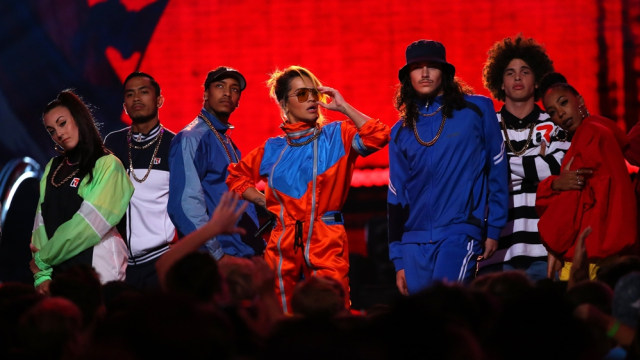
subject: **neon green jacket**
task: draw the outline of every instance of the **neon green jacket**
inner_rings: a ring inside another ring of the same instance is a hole
[[[48,177],[53,159],[47,164],[40,182],[40,193],[31,240],[32,245],[39,250],[33,254],[35,263],[41,271],[34,275],[34,287],[51,278],[52,267],[61,263],[73,257],[83,251],[98,244],[105,236],[113,236],[115,227],[125,213],[134,188],[121,162],[113,155],[108,154],[97,160],[93,170],[93,180],[88,184],[89,174],[83,178],[78,188],[78,194],[83,200],[79,209],[72,218],[58,227],[51,238],[47,237],[41,210],[42,204],[44,200]]]

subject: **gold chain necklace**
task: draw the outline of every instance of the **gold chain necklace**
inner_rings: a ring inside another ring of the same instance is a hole
[[[140,150],[149,148],[152,145],[161,137],[157,136],[153,139],[153,140],[146,144],[142,146],[132,145],[131,138],[132,140],[132,136],[131,129],[128,134],[128,137],[129,143],[133,149]],[[161,127],[162,128],[162,125],[160,125]],[[162,132],[163,129],[161,129]]]
[[[568,133],[566,131],[562,130],[558,130],[556,133],[556,137],[558,141],[566,142],[568,138]],[[558,136],[561,132],[563,135],[563,137],[562,138]]]
[[[73,171],[70,175],[65,178],[59,183],[56,184],[54,180],[57,175],[59,171],[65,163],[65,162],[69,163],[67,158],[65,156],[65,160],[61,161],[57,168],[55,170],[50,180],[51,185],[52,185],[57,188],[58,187],[65,183],[69,180],[79,172],[79,168]]]
[[[150,161],[149,166],[144,177],[141,179],[137,178],[132,165],[132,146],[132,139],[131,129],[129,130],[128,139],[128,153],[129,167],[130,173],[133,177],[135,181],[141,183],[145,181],[149,175],[152,168],[158,151],[161,143],[162,135],[163,137],[164,128],[160,124],[160,132],[153,141],[146,145],[141,147],[135,147],[137,149],[141,149],[148,148],[157,138],[157,143]]]
[[[317,139],[321,132],[321,128],[317,127],[316,127],[312,136],[308,139],[302,142],[296,143],[291,141],[291,140],[287,135],[286,140],[288,144],[289,145],[295,147],[300,147],[308,144],[316,139]]]
[[[235,161],[232,159],[231,154],[228,148],[225,144],[225,142],[222,138],[221,134],[217,131],[209,120],[201,112],[198,116],[200,118],[206,123],[213,132],[221,144],[225,151],[229,161],[229,163],[237,163],[238,161],[238,156],[233,146],[230,142],[230,138],[225,134],[227,141],[231,146],[234,155]]]
[[[78,165],[79,163],[79,161],[78,161],[74,163],[70,162],[68,158],[69,157],[65,157],[65,161],[67,165],[72,166]]]
[[[414,134],[416,139],[421,145],[429,147],[435,144],[439,138],[443,130],[446,119],[446,115],[442,114],[442,120],[438,132],[432,140],[428,142],[423,141],[419,135],[417,128],[417,123],[414,123],[413,126]],[[426,114],[421,113],[422,116],[428,117],[432,116],[438,113],[443,107],[443,105],[439,106],[434,112]],[[427,108],[429,104],[424,107]]]
[[[500,121],[505,138],[508,146],[512,153],[516,156],[520,156],[526,152],[532,140],[533,128],[534,130],[535,123],[531,123],[529,126],[529,133],[525,144],[521,150],[517,151],[514,148],[508,135],[508,132],[505,124],[504,121]]]
[[[420,115],[428,117],[432,116],[439,112],[442,109],[444,105],[440,105],[435,111],[431,113],[420,113]],[[429,105],[428,103],[425,107],[425,110]]]

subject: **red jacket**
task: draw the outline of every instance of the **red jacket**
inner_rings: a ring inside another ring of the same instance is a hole
[[[578,236],[587,226],[591,226],[593,232],[585,239],[587,255],[590,260],[600,259],[623,252],[635,244],[637,237],[637,209],[634,192],[623,155],[623,151],[628,145],[628,138],[611,120],[596,115],[585,118],[574,134],[570,147],[563,160],[562,169],[566,168],[567,163],[573,159],[570,170],[589,168],[595,171],[587,180],[583,190],[555,191],[551,189],[552,181],[559,176],[551,176],[540,183],[537,192],[536,207],[540,216],[538,227],[543,242],[549,251],[562,255],[565,260],[572,260],[575,242]]]

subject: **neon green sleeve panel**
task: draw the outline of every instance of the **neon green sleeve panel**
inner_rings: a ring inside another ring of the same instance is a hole
[[[32,242],[39,251],[34,254],[35,263],[42,271],[34,276],[36,286],[46,280],[50,279],[51,271],[51,266],[57,265],[71,258],[88,248],[98,244],[103,236],[120,221],[126,210],[134,189],[128,176],[121,162],[113,155],[106,155],[98,159],[93,170],[94,177],[92,182],[88,184],[89,174],[84,177],[78,189],[79,196],[84,200],[79,209],[72,218],[58,227],[51,238],[47,239],[41,212],[41,205],[44,199],[44,192],[46,188],[47,175],[50,169],[51,161],[47,166],[40,185],[40,195],[32,237]]]

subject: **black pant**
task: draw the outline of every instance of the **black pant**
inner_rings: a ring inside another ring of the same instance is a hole
[[[159,288],[159,282],[155,266],[158,257],[149,261],[139,264],[134,265],[128,264],[126,271],[126,282],[131,285],[141,290],[154,289]]]

